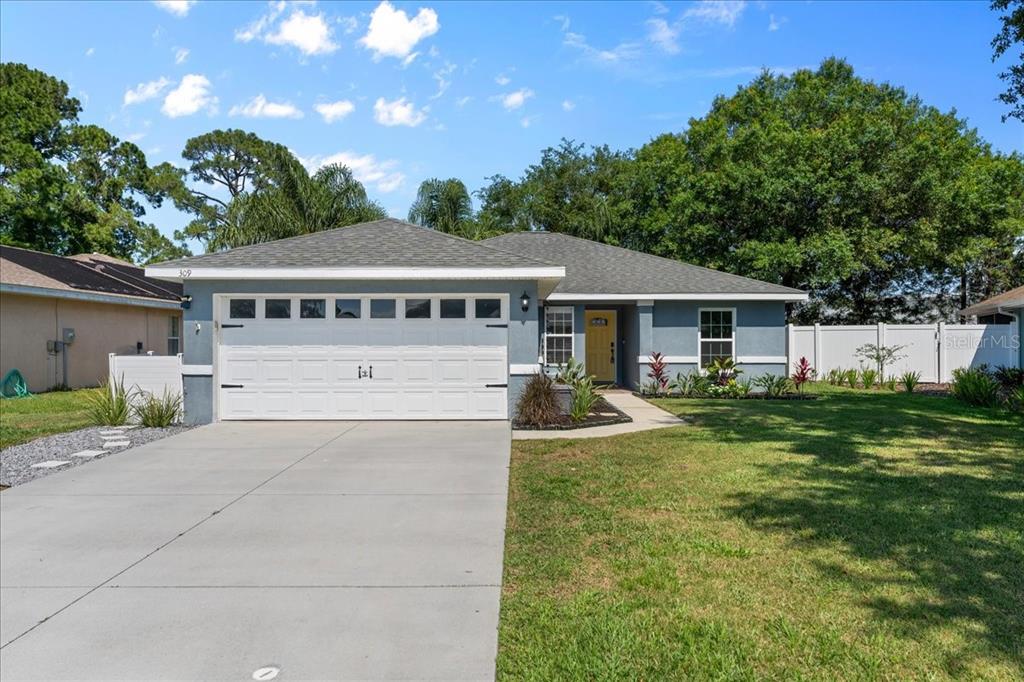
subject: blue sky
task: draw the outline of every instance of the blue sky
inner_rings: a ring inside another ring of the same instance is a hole
[[[3,2],[0,6],[0,58],[29,64],[66,81],[85,107],[81,118],[139,144],[151,162],[181,162],[180,152],[187,138],[216,128],[241,127],[288,146],[312,168],[329,161],[345,161],[390,214],[404,218],[420,181],[428,177],[459,177],[473,190],[495,173],[516,177],[561,137],[619,148],[637,147],[659,133],[682,130],[690,117],[704,115],[716,93],[730,94],[764,67],[782,71],[815,66],[830,55],[847,59],[862,77],[899,84],[941,110],[957,109],[998,151],[1024,151],[1024,124],[1001,121],[999,65],[990,63],[990,42],[1000,23],[986,2],[839,3],[827,2],[444,3],[428,1],[413,3],[247,2]],[[188,222],[188,217],[167,206],[149,215],[167,235]]]

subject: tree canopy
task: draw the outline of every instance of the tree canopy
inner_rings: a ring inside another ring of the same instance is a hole
[[[23,64],[0,63],[0,242],[64,255],[80,252],[98,252],[140,262],[177,257],[188,253],[184,246],[172,243],[151,224],[144,221],[146,206],[159,207],[167,195],[156,180],[158,173],[147,165],[144,153],[132,142],[122,141],[99,126],[79,124],[80,102],[68,94],[68,84]]]
[[[1024,121],[1024,0],[993,0],[990,7],[995,11],[1004,12],[1001,16],[1001,29],[992,41],[993,54],[992,61],[996,61],[1012,50],[1019,49],[1016,61],[998,75],[1007,85],[1007,89],[999,95],[998,99],[1011,108],[1003,117],[1004,122],[1011,117]]]

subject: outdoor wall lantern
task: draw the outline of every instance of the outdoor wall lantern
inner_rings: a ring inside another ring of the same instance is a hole
[[[180,305],[182,309],[185,310],[191,309],[190,308],[192,300],[192,295],[185,295],[181,297]]]
[[[528,293],[524,291],[521,296],[521,307],[523,312],[528,311],[530,300]]]

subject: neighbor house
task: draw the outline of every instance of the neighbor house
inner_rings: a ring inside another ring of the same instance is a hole
[[[183,283],[185,304],[183,380],[186,418],[193,423],[232,419],[507,419],[513,414],[519,393],[530,376],[577,358],[597,380],[633,387],[645,380],[652,351],[664,354],[672,372],[693,370],[721,357],[734,357],[748,377],[787,371],[785,303],[807,300],[801,291],[573,237],[541,232],[513,233],[476,243],[400,221],[388,219],[149,266],[147,275]]]
[[[969,319],[974,317],[979,324],[1010,324],[1015,325],[1017,331],[1016,340],[1018,355],[1018,367],[1024,368],[1024,312],[1024,285],[984,300],[960,311],[960,315]]]
[[[67,257],[0,245],[0,377],[15,368],[24,376],[31,391],[39,392],[63,385],[73,388],[95,386],[108,376],[108,354],[178,354],[181,349],[181,284],[147,278],[142,269],[124,261],[100,254],[85,254]]]

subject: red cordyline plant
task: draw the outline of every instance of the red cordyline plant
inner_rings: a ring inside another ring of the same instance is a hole
[[[812,379],[815,373],[814,369],[805,357],[801,357],[798,362],[794,364],[794,372],[791,378],[795,386],[799,392],[803,393],[803,385]]]
[[[647,376],[656,382],[662,391],[668,387],[669,379],[667,374],[668,366],[660,352],[655,352],[650,355],[649,370],[650,370]]]

